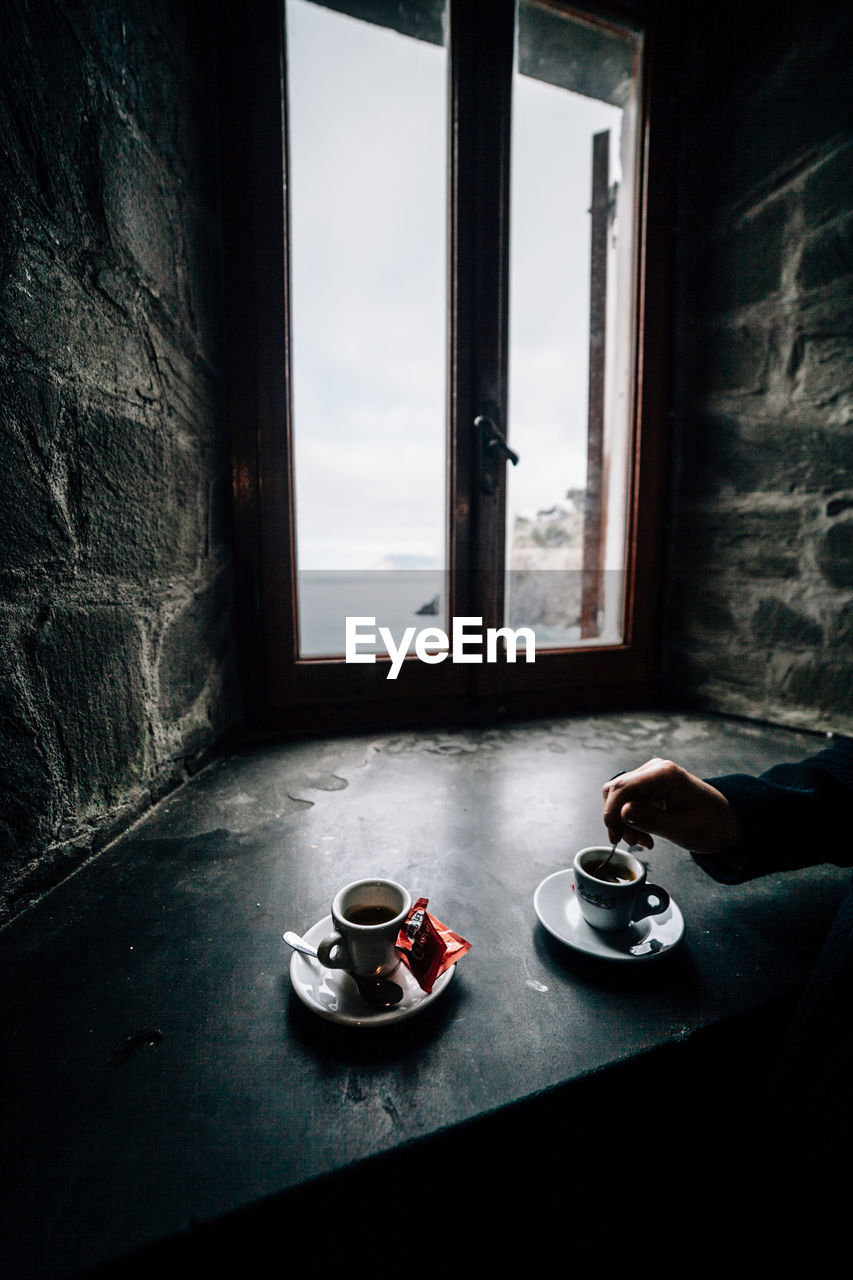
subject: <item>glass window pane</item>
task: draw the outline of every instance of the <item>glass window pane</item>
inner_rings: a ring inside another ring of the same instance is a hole
[[[424,625],[415,611],[441,597],[429,620],[441,627],[444,614],[445,519],[446,181],[446,59],[443,7],[430,0],[385,6],[353,0],[328,5],[286,0],[293,422],[300,656],[344,654],[345,616],[376,614],[385,600],[397,626],[402,616]],[[355,15],[382,21],[383,12],[397,29]]]
[[[632,316],[639,35],[631,30],[604,26],[523,0],[519,7],[513,105],[511,188],[510,335],[508,435],[520,465],[508,469],[506,620],[510,626],[534,626],[539,648],[621,641],[633,350]]]

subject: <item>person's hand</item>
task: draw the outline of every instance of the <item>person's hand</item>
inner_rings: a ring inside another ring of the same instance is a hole
[[[629,844],[652,849],[655,834],[696,853],[715,853],[733,843],[740,833],[737,817],[725,797],[711,785],[692,775],[672,761],[654,758],[636,769],[617,776],[603,785],[603,818],[612,844],[622,840]]]

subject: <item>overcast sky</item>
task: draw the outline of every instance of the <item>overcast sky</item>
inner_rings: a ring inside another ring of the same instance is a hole
[[[298,0],[288,0],[288,81],[293,293],[294,428],[299,569],[368,569],[391,564],[443,564],[444,517],[446,334],[446,51]],[[522,464],[511,469],[510,510],[534,515],[585,482],[589,258],[589,218],[592,135],[605,127],[614,130],[610,154],[618,153],[619,109],[525,78],[516,79],[512,165],[510,368],[509,436]]]

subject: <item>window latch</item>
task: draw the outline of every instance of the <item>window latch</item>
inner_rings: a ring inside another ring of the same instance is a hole
[[[508,460],[514,465],[518,464],[519,456],[509,445],[493,418],[486,415],[479,415],[473,422],[478,435],[479,479],[481,491],[488,494],[493,493],[497,490],[500,480],[500,465]]]

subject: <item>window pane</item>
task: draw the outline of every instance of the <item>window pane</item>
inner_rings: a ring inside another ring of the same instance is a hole
[[[391,600],[399,586],[400,602],[388,605],[397,618],[441,596],[430,621],[441,627],[444,614],[445,516],[446,182],[446,58],[443,13],[434,0],[386,6],[352,0],[331,6],[287,0],[289,195],[291,251],[292,383],[300,655],[343,654],[345,616],[375,614],[374,600]],[[384,13],[398,30],[360,19]]]
[[[521,462],[508,470],[506,615],[510,626],[534,626],[539,648],[621,641],[632,373],[633,236],[639,36],[632,31],[600,26],[521,0],[513,99],[508,437]]]

